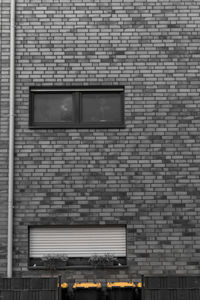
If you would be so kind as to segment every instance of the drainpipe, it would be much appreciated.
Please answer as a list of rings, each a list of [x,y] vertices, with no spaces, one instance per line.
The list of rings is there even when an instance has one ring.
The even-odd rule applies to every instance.
[[[14,176],[14,102],[15,92],[14,94],[15,88],[15,0],[11,0],[10,5],[10,101],[9,124],[9,162],[8,193],[8,227],[7,260],[7,277],[10,278],[12,277],[12,265],[13,243],[13,198]]]

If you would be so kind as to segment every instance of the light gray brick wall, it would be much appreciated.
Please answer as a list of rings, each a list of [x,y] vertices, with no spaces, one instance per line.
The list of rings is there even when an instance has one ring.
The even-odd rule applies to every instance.
[[[89,279],[128,280],[144,274],[199,274],[200,239],[199,235],[200,157],[200,141],[199,137],[200,117],[199,87],[200,5],[199,1],[183,0],[169,0],[145,1],[141,0],[109,1],[78,0],[74,1],[56,0],[26,2],[22,0],[17,0],[16,46],[16,136],[15,179],[14,275],[36,275],[42,272],[27,270],[28,243],[27,225],[39,224],[127,224],[127,247],[128,269],[119,270],[68,270],[65,275],[67,279]],[[125,85],[125,129],[69,130],[65,129],[33,130],[28,129],[29,107],[29,86],[68,86],[89,86],[98,85]]]

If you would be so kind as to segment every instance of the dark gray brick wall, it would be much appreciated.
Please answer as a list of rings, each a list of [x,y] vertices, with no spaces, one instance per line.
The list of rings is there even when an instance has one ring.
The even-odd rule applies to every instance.
[[[194,0],[120,1],[103,1],[83,0],[75,1],[55,0],[26,2],[22,0],[17,0],[16,98],[16,131],[15,182],[14,275],[36,275],[41,273],[27,270],[28,243],[27,226],[37,224],[127,224],[127,248],[128,268],[121,270],[70,270],[65,274],[66,278],[82,280],[89,279],[128,280],[144,274],[199,274],[200,239],[199,235],[200,159],[200,139],[199,135],[200,119],[199,85],[200,3]],[[125,129],[67,130],[28,130],[29,86],[69,86],[82,85],[86,86],[99,85],[125,85]]]
[[[4,0],[0,2],[0,276],[5,276],[6,268],[7,239],[7,189],[8,167],[7,163],[8,161],[8,128],[9,94],[9,36],[9,1]]]

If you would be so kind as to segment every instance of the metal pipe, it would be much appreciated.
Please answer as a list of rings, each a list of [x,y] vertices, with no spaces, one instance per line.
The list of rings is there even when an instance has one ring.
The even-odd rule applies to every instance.
[[[7,254],[7,277],[10,278],[12,277],[13,243],[13,198],[14,176],[14,111],[15,89],[15,0],[11,0],[10,5],[10,101],[9,124],[9,168],[8,173],[9,171],[8,180],[8,233]]]

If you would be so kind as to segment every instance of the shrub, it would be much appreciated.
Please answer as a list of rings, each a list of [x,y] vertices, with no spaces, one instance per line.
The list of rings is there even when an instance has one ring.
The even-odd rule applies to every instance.
[[[89,262],[91,265],[96,266],[109,266],[118,265],[119,263],[118,259],[111,254],[107,253],[109,254],[101,255],[96,255],[96,254],[90,257]]]

